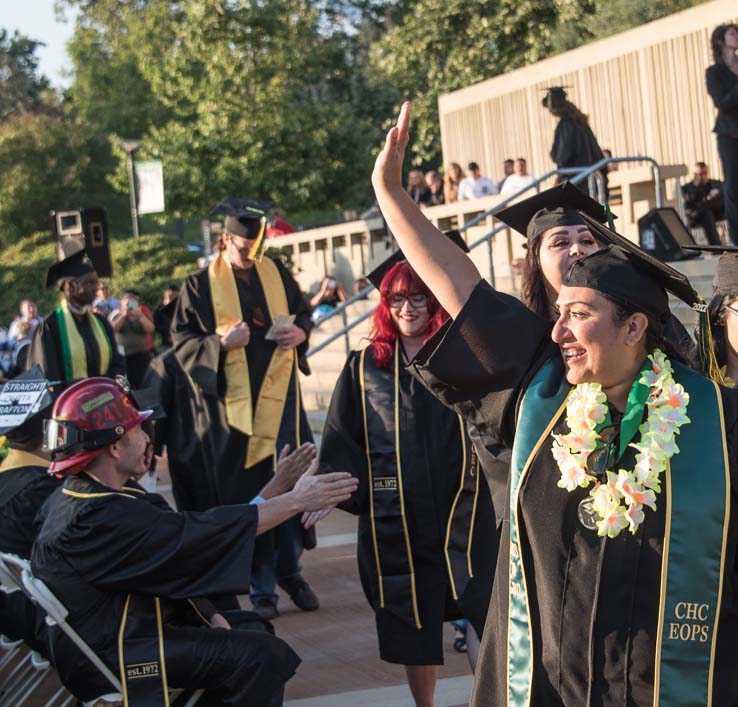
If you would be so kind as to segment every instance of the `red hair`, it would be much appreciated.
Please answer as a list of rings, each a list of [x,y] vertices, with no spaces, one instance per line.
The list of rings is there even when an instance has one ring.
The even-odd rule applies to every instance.
[[[375,362],[379,368],[390,368],[394,353],[394,346],[398,336],[397,328],[390,313],[389,300],[391,295],[400,294],[406,296],[416,293],[426,294],[428,301],[427,306],[429,318],[425,341],[431,337],[447,319],[448,315],[431,292],[406,261],[401,261],[390,268],[380,283],[380,302],[373,314],[373,326],[369,338],[373,345]]]

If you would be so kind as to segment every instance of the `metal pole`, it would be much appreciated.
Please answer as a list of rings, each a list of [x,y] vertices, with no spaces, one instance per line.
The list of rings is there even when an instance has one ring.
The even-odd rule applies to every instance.
[[[350,354],[350,350],[349,333],[348,328],[345,332],[345,349],[347,358]],[[341,313],[343,327],[346,328],[348,324],[346,309],[343,309]]]
[[[487,239],[487,245],[489,261],[490,277],[490,283],[492,287],[495,287],[495,277],[493,257],[493,251],[492,238]]]
[[[136,201],[135,188],[132,153],[134,151],[126,149],[130,200],[133,234],[135,238],[139,238],[139,228]]]
[[[655,192],[656,204],[657,208],[663,208],[663,196],[661,180],[661,171],[659,165],[653,160],[652,167],[654,176],[655,186]]]

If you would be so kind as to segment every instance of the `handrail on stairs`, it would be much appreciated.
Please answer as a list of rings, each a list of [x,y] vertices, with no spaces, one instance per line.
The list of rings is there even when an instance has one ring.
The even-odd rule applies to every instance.
[[[489,209],[481,213],[458,228],[460,233],[474,226],[507,206],[527,191],[534,189],[540,193],[540,184],[554,176],[571,176],[571,182],[576,185],[588,179],[589,194],[604,204],[607,200],[607,193],[604,179],[601,172],[607,165],[629,162],[647,162],[651,164],[654,178],[656,207],[663,207],[663,192],[661,180],[661,168],[657,161],[649,156],[638,155],[623,157],[604,157],[593,165],[583,168],[579,167],[559,168],[551,170]],[[320,343],[310,348],[306,353],[306,357],[311,357],[341,337],[345,337],[346,355],[350,353],[349,332],[372,315],[374,310],[370,310],[348,323],[347,309],[355,302],[365,299],[370,292],[375,289],[373,285],[369,285],[315,321],[316,328],[335,316],[342,316],[343,327]],[[492,240],[497,233],[508,228],[507,224],[501,223],[468,246],[470,251],[486,243],[488,250],[491,283],[494,287],[494,270],[492,250]]]

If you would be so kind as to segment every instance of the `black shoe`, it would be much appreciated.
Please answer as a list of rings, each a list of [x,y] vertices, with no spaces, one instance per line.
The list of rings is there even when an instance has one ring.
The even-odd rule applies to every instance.
[[[286,591],[295,605],[303,611],[316,611],[319,607],[319,601],[316,595],[300,574],[295,576],[285,579],[278,582],[279,586]]]
[[[261,597],[254,601],[253,611],[265,620],[271,620],[277,617],[279,614],[276,604],[272,598],[268,597]]]

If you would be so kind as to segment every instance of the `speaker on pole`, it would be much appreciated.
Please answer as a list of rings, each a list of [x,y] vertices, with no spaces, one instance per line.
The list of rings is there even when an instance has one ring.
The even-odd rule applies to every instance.
[[[651,255],[664,262],[681,260],[696,257],[695,253],[682,251],[682,246],[694,246],[695,242],[688,228],[680,218],[676,210],[670,207],[652,209],[638,221],[639,239],[639,246]]]
[[[86,247],[88,256],[99,276],[109,278],[112,274],[112,266],[109,249],[107,216],[105,208],[84,208],[51,212],[52,224],[52,233],[57,242],[57,258],[61,260]]]

